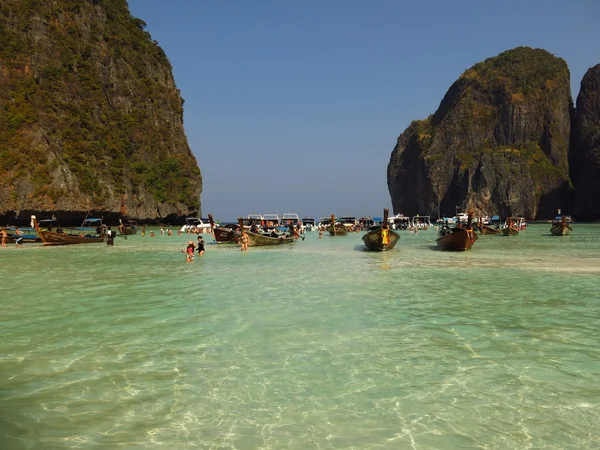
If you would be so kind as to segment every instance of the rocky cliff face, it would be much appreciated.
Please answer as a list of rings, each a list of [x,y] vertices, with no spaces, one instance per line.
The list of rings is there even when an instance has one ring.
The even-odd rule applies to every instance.
[[[183,101],[173,79],[171,66],[163,51],[144,29],[146,23],[131,16],[125,0],[3,0],[0,6],[0,167],[0,215],[15,217],[13,212],[52,212],[75,215],[90,210],[144,220],[173,219],[199,211],[202,180],[198,165],[187,143],[183,127]]]
[[[477,64],[465,72],[449,89],[435,114],[424,120],[415,121],[399,136],[388,167],[388,185],[395,213],[409,214],[454,215],[456,205],[464,210],[472,209],[478,214],[523,215],[530,218],[555,216],[556,208],[567,206],[569,185],[568,156],[572,107],[568,68],[565,62],[543,50],[519,47]]]
[[[596,219],[600,217],[600,64],[588,70],[582,80],[581,87],[577,100],[577,112],[574,127],[573,147],[571,153],[571,173],[575,187],[575,194],[573,212],[579,219],[586,220]]]

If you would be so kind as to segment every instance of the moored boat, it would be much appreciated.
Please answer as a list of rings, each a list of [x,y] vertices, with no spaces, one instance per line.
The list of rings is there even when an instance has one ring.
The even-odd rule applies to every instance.
[[[327,226],[327,230],[330,234],[332,236],[336,236],[347,235],[348,231],[348,227],[347,229],[342,223],[336,222],[334,213],[331,216],[331,221],[329,225]]]
[[[469,212],[466,224],[458,223],[454,228],[450,228],[447,224],[443,225],[438,234],[437,245],[440,249],[447,250],[462,251],[470,249],[478,238],[472,225],[472,213]]]
[[[517,222],[512,217],[508,217],[502,229],[502,234],[505,236],[511,236],[518,235],[521,230],[521,229]]]
[[[209,214],[208,217],[212,232],[214,238],[217,243],[238,243],[240,234],[238,231],[240,227],[233,225],[229,227],[223,226],[216,226],[212,214]]]
[[[36,242],[40,242],[41,238],[35,228],[31,227],[22,227],[8,226],[4,228],[7,234],[6,241],[8,243],[14,243],[17,238],[16,233],[16,229],[19,228],[20,235],[22,238],[22,242],[27,243]]]
[[[362,238],[363,241],[367,249],[377,251],[385,251],[392,250],[395,246],[400,237],[399,234],[390,229],[389,223],[388,221],[389,209],[385,208],[382,225],[373,225]]]
[[[127,225],[123,224],[121,219],[119,219],[119,227],[118,227],[120,236],[121,235],[133,235],[137,234],[137,222],[134,220],[129,220]]]
[[[502,230],[500,228],[498,223],[496,226],[492,226],[493,222],[490,223],[492,224],[486,224],[484,218],[479,218],[477,227],[481,235],[497,235],[502,234]]]
[[[572,228],[569,223],[568,216],[561,215],[556,217],[553,222],[550,231],[552,235],[559,236],[569,235],[572,231]]]
[[[269,246],[287,244],[292,243],[297,241],[294,237],[284,234],[280,234],[273,230],[272,235],[260,233],[256,233],[251,231],[246,231],[248,238],[248,247],[261,246]],[[241,228],[243,225],[243,219],[239,218],[239,222]]]
[[[32,216],[32,222],[40,237],[44,245],[66,245],[90,243],[99,243],[104,242],[106,235],[106,231],[101,218],[95,218],[85,219],[81,227],[73,228],[65,228],[63,229],[57,228],[53,231],[49,230],[45,230],[41,228],[35,216]]]

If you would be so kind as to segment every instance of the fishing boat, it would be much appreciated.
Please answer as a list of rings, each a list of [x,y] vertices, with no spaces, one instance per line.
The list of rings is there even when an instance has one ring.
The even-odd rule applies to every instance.
[[[119,227],[118,227],[120,235],[133,235],[137,234],[137,222],[133,220],[129,220],[127,225],[126,226],[123,224],[121,219],[119,219]]]
[[[478,238],[472,225],[472,221],[473,213],[469,212],[466,224],[459,223],[453,228],[451,228],[445,223],[440,230],[436,241],[439,248],[443,250],[447,250],[462,251],[470,249]]]
[[[239,230],[239,226],[233,224],[230,226],[216,226],[212,214],[208,214],[208,219],[211,226],[212,235],[217,243],[238,243],[240,234]]]
[[[568,222],[570,222],[570,216],[558,215],[560,216],[555,217],[550,230],[551,234],[557,236],[561,236],[568,235],[572,232],[572,228]]]
[[[400,238],[399,234],[390,229],[389,223],[388,221],[389,209],[384,209],[384,212],[382,225],[374,225],[369,228],[367,233],[362,238],[363,241],[367,249],[377,251],[387,251],[393,249]]]
[[[40,237],[44,245],[65,245],[91,243],[99,243],[104,242],[106,235],[106,230],[101,218],[91,218],[85,219],[81,227],[73,228],[57,228],[52,231],[47,229],[45,230],[41,228],[35,216],[31,216],[32,222]]]
[[[336,236],[347,235],[348,231],[348,227],[347,229],[342,223],[336,222],[334,213],[331,216],[331,221],[327,227],[327,231],[329,232],[331,236]]]
[[[502,229],[502,234],[505,236],[511,236],[518,235],[521,229],[520,228],[512,217],[508,217]]]

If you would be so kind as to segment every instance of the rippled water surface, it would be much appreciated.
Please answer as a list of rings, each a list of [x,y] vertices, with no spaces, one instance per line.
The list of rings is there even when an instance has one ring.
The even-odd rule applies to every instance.
[[[225,448],[248,449],[404,448],[427,449],[496,448],[600,448],[600,226],[575,224],[572,237],[550,237],[548,225],[533,225],[518,237],[482,236],[470,252],[448,253],[435,250],[435,230],[414,235],[404,232],[394,252],[366,253],[359,235],[333,237],[308,234],[305,241],[275,248],[251,248],[246,254],[231,246],[208,244],[205,256],[188,265],[179,250],[185,247],[186,236],[118,238],[114,248],[96,244],[52,248],[35,245],[0,250],[0,448]]]

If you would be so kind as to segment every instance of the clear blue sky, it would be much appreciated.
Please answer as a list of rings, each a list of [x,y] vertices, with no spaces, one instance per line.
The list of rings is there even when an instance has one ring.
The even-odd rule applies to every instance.
[[[382,208],[391,206],[386,177],[387,165],[398,135],[415,119],[422,119],[435,111],[449,86],[471,65],[511,48],[522,46],[542,48],[566,60],[570,68],[574,99],[585,71],[600,62],[600,0],[461,1],[327,0],[286,1],[282,0],[128,0],[132,14],[146,21],[152,37],[161,45],[173,65],[175,79],[185,101],[184,116],[186,135],[203,174],[202,212],[227,221],[252,213],[281,213],[291,211],[303,216],[350,215],[381,215]]]

